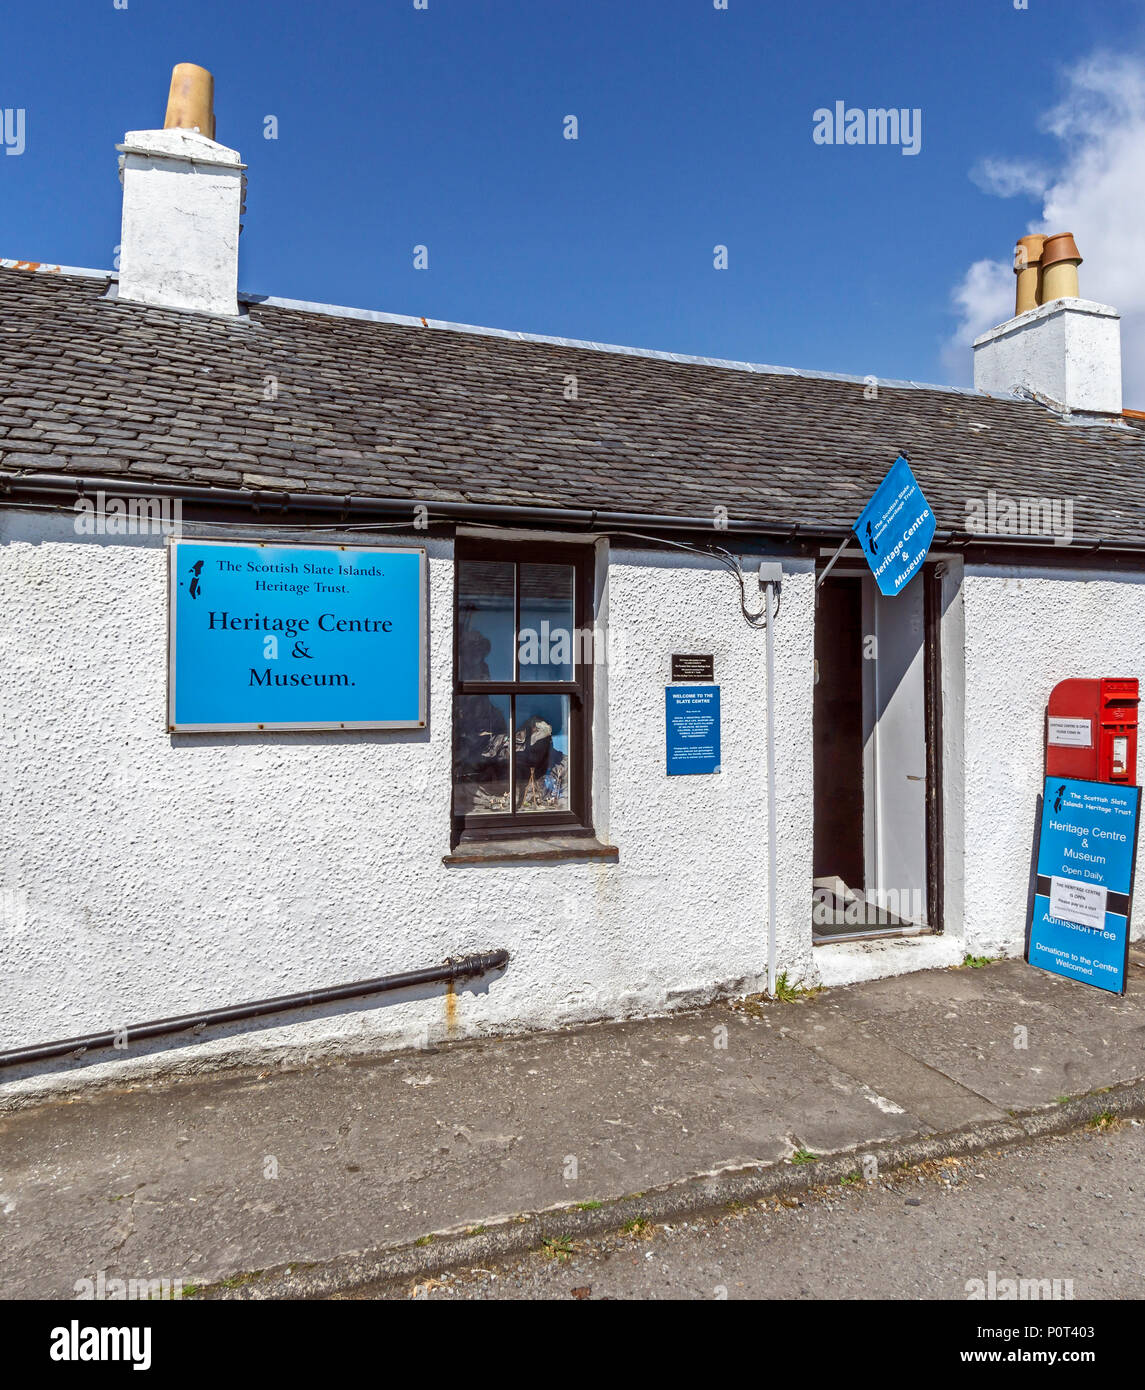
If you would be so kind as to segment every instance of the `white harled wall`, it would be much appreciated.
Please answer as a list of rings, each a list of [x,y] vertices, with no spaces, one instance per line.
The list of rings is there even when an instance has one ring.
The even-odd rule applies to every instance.
[[[238,256],[244,168],[238,153],[192,130],[129,131],[122,146],[123,207],[117,297],[126,301],[227,316],[237,316]]]
[[[968,950],[979,955],[1018,955],[1022,954],[1037,797],[1042,791],[1044,712],[1050,691],[1061,679],[1145,676],[1145,576],[1024,568],[967,569],[963,585],[965,621],[965,905]],[[1131,936],[1139,939],[1145,929],[1145,904],[1137,891]],[[1140,749],[1139,780],[1145,770]]]
[[[451,542],[430,541],[430,724],[427,732],[169,735],[165,726],[167,592],[165,547],[159,538],[75,537],[69,515],[0,511],[0,738],[5,832],[0,849],[1,1049],[439,963],[448,956],[506,946],[513,958],[503,977],[464,990],[451,1010],[441,988],[395,1003],[385,998],[219,1031],[195,1043],[158,1043],[36,1070],[118,1076],[149,1055],[180,1066],[267,1049],[426,1044],[449,1034],[550,1026],[575,1019],[657,1011],[728,989],[762,988],[766,966],[766,828],[764,634],[744,624],[734,576],[703,558],[598,549],[601,614],[623,641],[623,658],[598,674],[595,792],[600,833],[620,849],[620,863],[448,867],[453,573]],[[778,638],[780,965],[797,978],[812,971],[806,900],[811,871],[812,575],[799,561],[785,579]],[[714,651],[722,702],[723,771],[717,776],[665,776],[663,693],[672,651]],[[341,540],[378,544],[378,532]]]
[[[733,576],[702,557],[596,546],[599,618],[611,631],[613,661],[597,669],[593,792],[597,832],[620,849],[620,863],[448,867],[453,543],[430,540],[430,723],[427,732],[169,735],[165,726],[167,588],[165,547],[159,538],[76,538],[69,515],[0,511],[0,788],[5,826],[0,849],[0,1048],[10,1048],[433,964],[451,955],[506,946],[513,958],[503,977],[464,988],[452,1008],[442,987],[209,1032],[201,1041],[174,1040],[6,1073],[4,1093],[75,1078],[121,1077],[157,1065],[184,1068],[338,1048],[427,1045],[445,1038],[660,1011],[765,983],[767,885],[764,634],[745,625]],[[832,983],[959,961],[963,954],[1021,954],[1035,803],[1041,784],[1043,710],[1050,688],[1065,676],[1136,675],[1145,667],[1145,581],[1098,573],[949,567],[943,625],[946,936],[811,948],[813,585],[810,561],[787,562],[777,631],[778,963],[794,979]],[[722,771],[718,776],[666,777],[663,696],[672,651],[714,652],[722,706]],[[377,543],[377,532],[340,540]]]

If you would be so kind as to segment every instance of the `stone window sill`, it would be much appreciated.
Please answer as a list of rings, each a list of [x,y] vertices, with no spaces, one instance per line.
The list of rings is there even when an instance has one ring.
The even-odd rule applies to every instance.
[[[459,845],[441,861],[447,866],[520,863],[571,862],[593,862],[618,863],[619,849],[591,837],[579,836],[530,836],[521,838],[467,842]]]

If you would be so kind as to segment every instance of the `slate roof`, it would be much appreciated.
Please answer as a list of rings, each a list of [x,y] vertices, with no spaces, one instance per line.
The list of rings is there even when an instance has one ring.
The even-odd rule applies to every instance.
[[[988,488],[1010,496],[1073,498],[1076,535],[1113,542],[1145,542],[1145,429],[1068,425],[1036,403],[930,388],[880,384],[877,400],[865,400],[862,382],[678,362],[627,353],[375,321],[255,302],[243,324],[108,300],[104,279],[0,268],[0,473],[16,470],[432,501],[461,501],[706,517],[723,505],[732,518],[848,527],[903,446],[944,531],[963,529],[968,498],[985,498]],[[576,377],[577,400],[563,398],[568,377]]]

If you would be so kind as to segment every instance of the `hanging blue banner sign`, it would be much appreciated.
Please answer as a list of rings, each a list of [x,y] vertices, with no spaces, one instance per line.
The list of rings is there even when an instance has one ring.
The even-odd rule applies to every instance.
[[[678,686],[665,688],[667,760],[667,774],[672,775],[719,772],[720,764],[720,688],[716,686]]]
[[[852,527],[861,545],[880,592],[887,597],[899,594],[924,562],[936,532],[936,521],[906,459],[900,455]]]
[[[1141,788],[1047,776],[1045,781],[1037,861],[1037,876],[1024,956],[1031,965],[1122,995],[1125,989]]]
[[[425,727],[426,718],[426,551],[409,549],[173,540],[169,542],[170,611],[168,725],[172,731],[390,729]]]

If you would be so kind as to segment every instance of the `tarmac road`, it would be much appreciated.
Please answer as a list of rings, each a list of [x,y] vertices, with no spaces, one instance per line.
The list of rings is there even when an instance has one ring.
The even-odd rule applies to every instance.
[[[354,1298],[491,1299],[967,1299],[979,1279],[986,1294],[1006,1279],[1059,1280],[1058,1293],[1078,1299],[1140,1299],[1145,1297],[1145,1123],[1137,1119],[964,1159],[948,1159],[830,1189],[817,1189],[786,1205],[774,1200],[707,1219],[659,1226],[532,1253],[502,1265],[461,1269],[437,1277],[353,1291]]]

